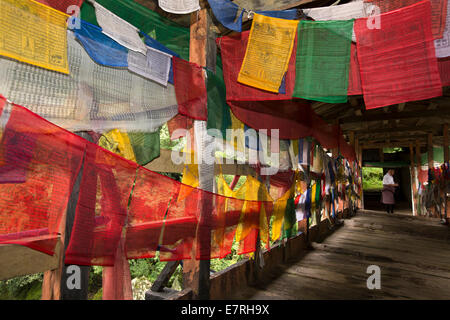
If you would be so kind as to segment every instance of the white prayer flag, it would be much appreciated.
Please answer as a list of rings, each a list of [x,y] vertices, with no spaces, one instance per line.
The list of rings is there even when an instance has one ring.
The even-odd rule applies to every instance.
[[[138,52],[130,51],[128,54],[128,66],[129,70],[144,77],[154,81],[162,85],[167,86],[169,75],[172,56],[168,54],[147,46],[147,53],[148,54],[144,55]]]
[[[367,8],[371,6],[363,1],[355,1],[346,4],[333,6],[315,8],[307,9],[303,9],[303,12],[308,16],[312,18],[317,21],[342,20],[348,20],[362,18],[370,16],[368,15]],[[352,42],[357,42],[354,30],[352,36]]]
[[[102,28],[102,32],[120,44],[131,50],[139,52],[146,55],[147,48],[146,46],[139,36],[139,30],[135,27],[129,23],[108,10],[99,4],[95,2],[93,2],[95,9],[97,21],[101,28]]]
[[[447,8],[446,23],[446,24],[444,32],[443,37],[435,40],[436,57],[439,58],[449,57],[450,55],[450,0],[448,2]]]
[[[176,14],[185,14],[200,10],[199,0],[158,0],[159,5],[164,11]]]

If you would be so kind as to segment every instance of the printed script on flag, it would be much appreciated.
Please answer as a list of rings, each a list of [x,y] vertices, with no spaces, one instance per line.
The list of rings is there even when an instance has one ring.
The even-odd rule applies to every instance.
[[[66,25],[67,15],[52,8],[30,0],[0,0],[0,55],[11,58],[47,69],[68,74],[69,70],[67,52],[67,36]]]
[[[250,32],[248,44],[245,57],[238,77],[238,82],[261,89],[273,92],[278,92],[283,78],[288,68],[289,61],[292,53],[298,24],[299,20],[289,20],[267,17],[262,15],[254,14],[253,24]]]

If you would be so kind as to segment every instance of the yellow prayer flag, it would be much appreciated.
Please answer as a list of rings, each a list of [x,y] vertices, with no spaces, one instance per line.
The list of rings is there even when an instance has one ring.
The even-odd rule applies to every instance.
[[[67,48],[67,26],[66,22],[68,15],[43,4],[30,0],[0,0],[0,55],[11,58],[47,69],[68,74],[69,70]]]
[[[254,14],[253,22],[251,28],[245,56],[238,78],[238,82],[261,89],[273,92],[278,92],[283,78],[287,71],[294,44],[298,24],[299,20],[289,20],[270,17]]]
[[[100,146],[129,160],[136,162],[135,154],[130,141],[128,134],[124,132],[122,132],[117,129],[113,129],[106,133],[102,135],[102,136],[99,140],[99,146]]]
[[[287,205],[288,200],[294,197],[295,189],[295,184],[293,183],[290,189],[286,191],[284,195],[275,201],[274,205],[273,212],[274,219],[272,223],[272,233],[271,238],[273,242],[279,239],[281,235],[281,231]]]

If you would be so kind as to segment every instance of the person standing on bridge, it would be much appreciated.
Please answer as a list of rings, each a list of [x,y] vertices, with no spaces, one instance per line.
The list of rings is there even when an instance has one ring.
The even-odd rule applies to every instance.
[[[383,180],[382,199],[382,203],[385,204],[387,213],[393,213],[393,212],[395,201],[394,195],[395,191],[395,187],[398,187],[398,184],[394,182],[394,178],[393,177],[395,172],[393,169],[389,169],[385,176],[384,174]]]

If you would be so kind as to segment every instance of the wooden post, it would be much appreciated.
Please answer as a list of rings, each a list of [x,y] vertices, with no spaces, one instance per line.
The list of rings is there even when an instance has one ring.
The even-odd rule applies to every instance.
[[[191,33],[190,48],[190,61],[206,67],[211,70],[215,70],[216,56],[215,34],[211,30],[212,23],[211,14],[206,8],[191,14],[191,25],[190,29]],[[193,255],[190,260],[183,261],[183,273],[184,287],[193,289],[193,299],[209,299],[210,279],[210,260],[196,260],[194,254],[198,247],[194,243]],[[205,221],[211,213],[206,211],[210,208],[205,199],[200,206],[201,214],[201,220]],[[205,229],[200,227],[197,231],[197,237],[210,237]],[[209,239],[202,239],[201,243],[207,243]],[[201,175],[201,169],[199,165],[199,175]],[[206,189],[201,184],[199,188]]]
[[[379,152],[380,162],[384,162],[384,152],[383,148],[379,148]]]
[[[415,201],[416,187],[415,174],[414,155],[414,148],[412,143],[411,142],[409,147],[410,151],[410,169],[411,189],[412,203],[412,207],[413,215],[415,216],[417,215],[416,210],[416,205],[417,205]]]
[[[443,127],[443,140],[444,158],[444,162],[448,162],[449,160],[449,152],[448,135],[448,124],[444,124]]]
[[[444,124],[443,127],[443,141],[444,159],[444,163],[448,163],[449,159],[449,154],[448,135],[448,124]],[[444,218],[447,222],[448,224],[447,204],[447,188],[444,188]]]
[[[353,131],[350,131],[349,134],[349,142],[351,146],[355,149],[356,143],[355,139],[355,135]],[[348,199],[349,214],[352,215],[354,214],[353,209],[354,208],[354,204],[351,199]],[[355,152],[356,154],[356,151]]]
[[[418,180],[421,168],[421,153],[420,144],[419,140],[416,140],[416,164],[415,162],[416,168],[416,177],[418,177],[414,180]],[[417,199],[417,204],[416,213],[419,214],[421,204],[418,198]],[[417,187],[416,193],[418,196],[418,192],[419,184],[416,184],[416,189]]]
[[[427,138],[427,144],[428,162],[428,168],[431,169],[434,167],[433,150],[433,135],[432,133],[428,133]]]
[[[360,144],[359,146],[359,139],[358,141],[358,159],[360,171],[361,181],[361,186],[362,188],[363,180],[363,174],[362,170],[363,166],[363,148]],[[361,198],[361,209],[364,210],[364,192],[362,189]]]
[[[61,222],[61,235],[60,242],[58,247],[60,251],[59,253],[60,259],[58,269],[46,271],[44,274],[41,299],[44,300],[87,300],[88,296],[89,270],[90,266],[70,266],[64,264],[65,252],[69,243],[76,212],[76,207],[78,200],[83,169],[83,164],[77,177],[70,197],[65,215]],[[68,286],[69,277],[80,277],[79,280],[80,287],[70,288]],[[80,132],[78,135],[92,142],[92,138],[85,132]]]
[[[427,138],[427,146],[428,164],[428,170],[433,169],[434,167],[433,147],[433,135],[432,133],[428,133]],[[432,210],[433,217],[436,213],[435,210]],[[434,173],[432,170],[432,175],[434,175]]]

